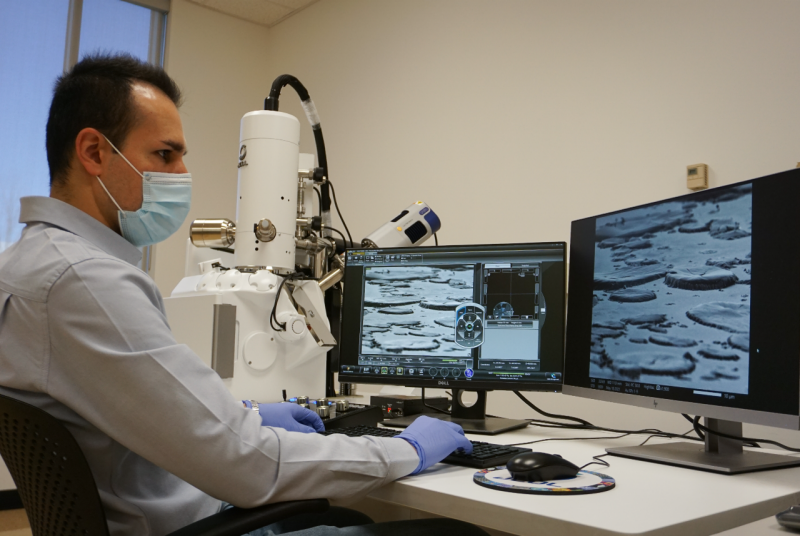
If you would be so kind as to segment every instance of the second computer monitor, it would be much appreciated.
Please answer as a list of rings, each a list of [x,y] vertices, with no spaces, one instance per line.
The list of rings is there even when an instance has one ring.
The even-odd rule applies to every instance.
[[[565,242],[481,245],[378,249],[355,249],[347,251],[339,380],[360,383],[396,384],[417,387],[450,387],[474,390],[560,390],[563,361],[565,302]]]

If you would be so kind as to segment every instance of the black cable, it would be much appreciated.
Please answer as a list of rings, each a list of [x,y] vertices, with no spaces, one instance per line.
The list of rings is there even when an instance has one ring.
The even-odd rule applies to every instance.
[[[277,77],[273,82],[269,96],[265,99],[264,110],[278,111],[281,89],[288,84],[296,91],[302,102],[303,108],[311,125],[315,141],[319,165],[324,171],[326,177],[330,177],[323,135],[319,118],[314,104],[307,90],[297,78],[291,75],[285,74]],[[320,212],[325,213],[330,211],[330,195],[328,186],[325,182],[322,187]]]
[[[541,427],[547,428],[602,431],[620,434],[631,435],[638,435],[647,434],[654,436],[669,438],[681,438],[696,441],[702,441],[701,439],[693,437],[686,437],[692,430],[683,434],[679,434],[661,431],[657,429],[627,430],[622,430],[591,425],[587,426],[579,424],[563,423],[533,419],[527,419],[530,424]]]
[[[436,246],[438,247],[439,246],[438,237],[437,233],[434,233],[435,245]]]
[[[518,391],[513,392],[525,403],[537,412],[547,417],[552,418],[565,420],[569,420],[577,422],[585,426],[594,427],[591,423],[582,419],[575,417],[553,414],[548,413],[538,408]]]
[[[520,446],[529,445],[542,442],[553,441],[569,441],[592,440],[619,439],[631,435],[631,433],[626,433],[613,437],[603,436],[605,437],[584,437],[560,438],[554,437],[541,439],[525,442],[508,444],[508,446]]]
[[[692,423],[694,430],[701,439],[705,440],[705,434],[696,426],[699,422],[700,416],[696,416],[693,418],[686,414],[681,414],[685,419]]]
[[[683,417],[693,424],[693,430],[700,438],[705,441],[706,435],[700,427],[699,422],[701,416],[697,415],[693,418],[686,414],[682,414]],[[743,442],[744,445],[756,448],[760,448],[760,445],[754,442]]]
[[[318,204],[321,211],[322,201],[321,194],[318,188],[314,187],[313,189],[317,195],[318,197]]]
[[[435,411],[439,412],[444,414],[451,415],[451,412],[444,410],[440,408],[437,408],[426,403],[425,392],[425,388],[421,388],[421,399],[424,406]]]
[[[699,424],[699,416],[696,416],[695,430],[699,435],[700,431],[717,436],[742,442],[746,446],[760,448],[759,443],[765,443],[770,444],[791,452],[800,452],[800,448],[790,447],[776,441],[765,439],[750,438],[742,436],[736,436],[713,430]]]
[[[339,208],[337,199],[334,187],[328,178],[326,182],[330,187],[335,208],[340,219],[344,227],[348,237],[351,247],[353,244],[353,242],[351,234]]]
[[[624,430],[595,426],[585,426],[577,424],[561,423],[548,423],[553,426],[543,426],[548,427],[566,429],[603,431],[622,434],[625,433],[633,435],[647,434],[656,435],[669,438],[683,438],[695,441],[703,441],[698,438],[692,437],[687,437],[686,434],[679,434],[668,432],[664,432],[658,429]],[[528,420],[532,424],[536,424],[536,420]]]
[[[212,262],[212,268],[219,268],[222,272],[230,270],[230,268],[222,265],[218,262],[214,262],[213,264]]]
[[[701,441],[697,438],[685,437],[686,434],[681,435],[662,431],[657,429],[629,430],[624,430],[602,427],[594,425],[585,420],[574,417],[551,414],[540,409],[523,396],[519,392],[515,391],[516,395],[534,410],[546,417],[572,420],[581,424],[560,423],[544,421],[545,427],[550,427],[566,429],[589,430],[603,431],[621,434],[651,434],[663,437],[673,438],[674,437],[683,437],[687,439]],[[541,421],[533,419],[528,419],[529,423],[542,426]]]
[[[607,453],[599,455],[593,456],[593,462],[590,462],[580,467],[579,471],[584,469],[586,467],[597,464],[607,468],[611,466],[607,461],[600,459],[605,457],[611,455]]]
[[[271,328],[275,331],[286,331],[285,322],[278,322],[276,318],[276,310],[278,302],[280,298],[283,287],[288,279],[303,275],[295,272],[287,275],[283,278],[278,287],[275,300],[272,309],[270,316],[270,324]],[[274,326],[277,322],[278,327]]]
[[[344,243],[345,241],[345,247],[347,247],[347,240],[345,236],[338,230],[332,227],[326,226],[323,228],[334,232],[338,234],[342,239]],[[335,242],[334,245],[335,246]],[[335,251],[335,247],[334,248]]]

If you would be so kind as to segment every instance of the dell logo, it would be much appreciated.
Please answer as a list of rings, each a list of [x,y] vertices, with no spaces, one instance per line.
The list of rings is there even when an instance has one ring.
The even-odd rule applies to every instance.
[[[438,386],[439,385],[449,386],[449,382],[447,381],[439,380],[438,382]]]

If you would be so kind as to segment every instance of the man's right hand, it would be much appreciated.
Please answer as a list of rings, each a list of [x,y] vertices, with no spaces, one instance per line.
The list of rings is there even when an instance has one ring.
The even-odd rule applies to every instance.
[[[412,474],[416,474],[439,462],[456,450],[461,449],[467,453],[471,453],[473,449],[471,442],[465,438],[463,429],[457,424],[421,415],[400,434],[394,437],[403,439],[415,447],[421,461]]]

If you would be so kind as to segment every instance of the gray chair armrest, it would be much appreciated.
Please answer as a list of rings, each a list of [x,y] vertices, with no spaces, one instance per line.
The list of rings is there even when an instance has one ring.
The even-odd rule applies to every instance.
[[[249,532],[284,519],[300,514],[325,512],[329,509],[329,502],[324,499],[310,499],[312,500],[292,501],[264,505],[251,509],[231,508],[195,522],[169,534],[168,536],[242,536]]]

